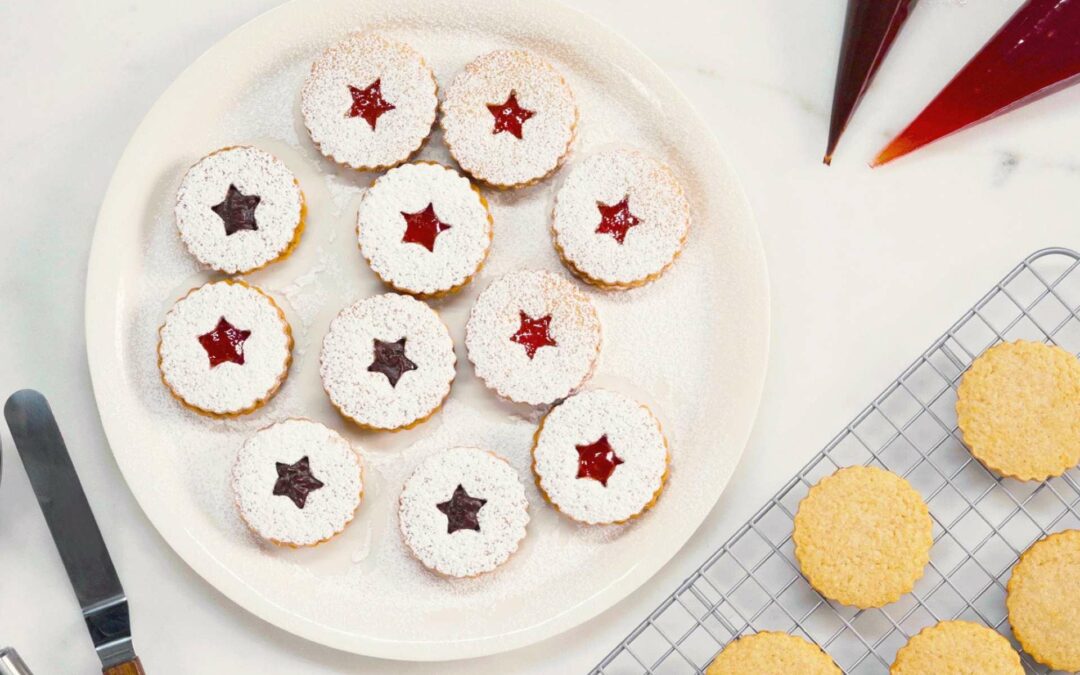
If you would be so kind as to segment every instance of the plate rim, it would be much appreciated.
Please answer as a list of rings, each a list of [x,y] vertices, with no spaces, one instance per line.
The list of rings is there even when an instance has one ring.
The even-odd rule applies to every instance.
[[[643,585],[673,559],[708,518],[732,479],[729,474],[711,505],[699,521],[677,538],[677,547],[636,566],[594,596],[543,622],[501,636],[432,642],[391,641],[337,631],[298,616],[270,602],[210,556],[185,529],[168,524],[168,509],[148,497],[150,488],[136,482],[119,454],[111,448],[119,434],[106,418],[109,369],[122,360],[117,346],[120,329],[115,321],[99,322],[102,306],[114,308],[103,315],[117,319],[116,302],[120,277],[108,264],[104,232],[122,198],[124,177],[134,169],[134,151],[142,142],[150,121],[157,115],[176,84],[207,60],[213,59],[225,43],[232,42],[255,25],[275,21],[277,16],[295,12],[298,6],[339,0],[291,0],[257,15],[226,34],[183,69],[158,96],[131,135],[111,175],[97,217],[88,258],[84,302],[84,328],[88,363],[95,403],[113,457],[131,493],[157,533],[185,563],[218,592],[253,615],[285,631],[319,644],[364,656],[411,661],[448,661],[502,653],[551,638],[606,612]],[[530,6],[543,5],[545,11],[557,12],[582,25],[589,34],[602,34],[664,85],[693,118],[693,125],[705,130],[704,139],[720,164],[728,168],[733,195],[751,223],[749,245],[755,279],[750,280],[760,296],[760,336],[753,342],[760,345],[760,365],[754,372],[752,411],[736,444],[739,452],[732,465],[732,473],[742,459],[758,417],[769,363],[771,335],[771,288],[761,233],[744,188],[717,139],[699,111],[665,71],[642,50],[617,31],[583,11],[556,0],[526,0]],[[500,11],[512,11],[517,2],[482,1]],[[446,4],[443,0],[425,4]]]

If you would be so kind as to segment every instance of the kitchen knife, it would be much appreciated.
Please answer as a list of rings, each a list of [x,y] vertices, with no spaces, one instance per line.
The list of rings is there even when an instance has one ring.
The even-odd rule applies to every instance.
[[[105,675],[140,675],[144,672],[132,644],[127,600],[51,410],[44,396],[33,390],[22,390],[12,395],[6,403],[4,412],[14,442],[72,585]]]

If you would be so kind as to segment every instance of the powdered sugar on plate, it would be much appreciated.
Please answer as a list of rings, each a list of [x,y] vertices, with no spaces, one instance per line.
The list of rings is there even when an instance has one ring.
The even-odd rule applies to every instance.
[[[365,194],[357,215],[359,246],[374,271],[385,282],[400,291],[429,296],[454,290],[468,282],[486,258],[492,239],[491,217],[480,194],[468,180],[450,168],[430,163],[416,163],[398,167],[381,176]],[[430,233],[432,248],[428,249],[425,242],[405,239],[408,233],[407,215],[423,214],[430,207],[438,222],[437,229]]]

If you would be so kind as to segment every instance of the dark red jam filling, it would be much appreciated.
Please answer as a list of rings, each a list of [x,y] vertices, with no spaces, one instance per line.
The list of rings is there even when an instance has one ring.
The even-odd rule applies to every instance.
[[[593,443],[586,445],[575,445],[578,455],[578,466],[577,479],[585,478],[596,480],[606,487],[608,481],[618,465],[623,464],[623,460],[616,455],[605,434]]]
[[[602,234],[611,234],[620,245],[623,243],[629,229],[640,224],[640,219],[631,212],[628,205],[628,197],[624,197],[621,201],[613,205],[607,205],[597,202],[597,207],[601,215],[601,221],[595,232]]]
[[[278,477],[273,488],[273,495],[289,497],[298,508],[303,509],[306,504],[307,497],[312,492],[325,486],[323,483],[313,476],[310,467],[309,457],[305,456],[293,464],[275,462]]]
[[[429,203],[427,207],[418,213],[410,213],[400,212],[406,222],[406,230],[402,239],[402,243],[413,243],[421,245],[431,252],[433,252],[436,240],[439,234],[451,228],[449,224],[442,222],[436,215],[433,204]]]
[[[557,342],[550,336],[550,326],[552,318],[551,314],[535,319],[530,317],[523,311],[519,311],[520,326],[516,333],[510,337],[511,341],[524,346],[529,360],[533,359],[538,349],[548,346],[557,346]]]
[[[506,101],[500,104],[486,104],[494,119],[493,135],[503,132],[507,132],[519,139],[523,139],[523,123],[535,115],[534,111],[527,110],[519,105],[516,96],[516,92],[511,91]]]
[[[244,343],[251,335],[251,330],[240,330],[235,327],[222,316],[213,331],[197,337],[208,356],[211,369],[225,362],[231,362],[242,366],[245,362],[243,349]]]
[[[241,230],[254,231],[258,230],[255,214],[256,209],[262,198],[257,195],[245,195],[232,184],[230,184],[223,201],[210,208],[223,220],[226,236],[230,236]]]
[[[350,117],[361,117],[368,123],[372,130],[376,130],[378,118],[396,107],[384,99],[381,90],[381,78],[376,80],[362,90],[348,84],[348,86],[353,102],[347,114]]]
[[[449,500],[435,505],[448,518],[447,531],[449,535],[457,531],[466,529],[480,531],[478,516],[479,510],[486,504],[487,500],[473,497],[468,494],[460,483]]]
[[[406,337],[393,342],[387,342],[377,339],[373,339],[373,350],[374,360],[366,369],[370,372],[375,372],[384,374],[393,388],[405,373],[417,369],[417,365],[408,358],[405,353]]]

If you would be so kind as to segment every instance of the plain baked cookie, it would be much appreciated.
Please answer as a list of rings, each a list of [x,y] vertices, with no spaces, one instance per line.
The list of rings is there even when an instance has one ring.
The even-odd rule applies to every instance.
[[[1004,636],[985,626],[967,621],[943,621],[925,628],[912,638],[897,653],[890,670],[890,675],[1024,675],[1024,671],[1018,654]]]
[[[895,601],[912,590],[916,581],[923,575],[932,545],[932,523],[927,506],[917,491],[900,476],[877,467],[855,466],[840,469],[811,488],[799,505],[794,521],[795,554],[803,573],[814,588],[826,597],[859,608],[879,607]]]
[[[827,654],[817,646],[799,637],[779,632],[760,632],[755,634],[742,637],[727,645],[707,668],[704,675],[841,675],[841,671]]]
[[[1034,659],[1056,670],[1080,671],[1080,530],[1067,530],[1049,536],[1033,544],[1022,556],[1013,569],[1007,588],[1006,606],[1013,633],[1022,646]]]
[[[993,346],[976,359],[964,375],[958,389],[957,409],[958,423],[965,443],[977,459],[995,472],[1024,480],[1041,480],[1060,475],[1080,462],[1080,361],[1071,353],[1059,347],[1036,342],[1018,341]]]

